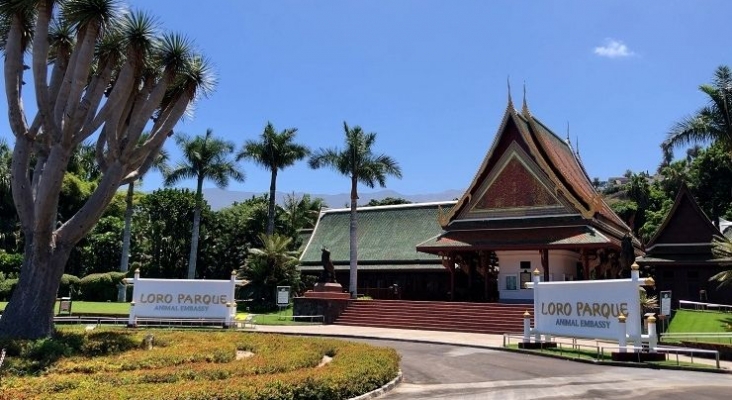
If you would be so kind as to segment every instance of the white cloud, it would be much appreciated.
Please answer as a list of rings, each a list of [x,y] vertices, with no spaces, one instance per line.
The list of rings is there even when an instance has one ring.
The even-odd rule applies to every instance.
[[[621,41],[613,39],[606,39],[604,46],[594,47],[594,54],[602,57],[613,58],[618,58],[629,57],[635,55],[635,53],[629,49],[627,45],[626,45]]]

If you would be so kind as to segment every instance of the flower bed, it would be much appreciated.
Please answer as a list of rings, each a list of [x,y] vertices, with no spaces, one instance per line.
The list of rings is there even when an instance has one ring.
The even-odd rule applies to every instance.
[[[27,343],[6,343],[8,355],[3,371],[0,399],[273,399],[342,399],[356,396],[378,388],[397,376],[399,359],[395,350],[339,340],[304,338],[253,333],[146,330],[135,331],[117,330],[96,330],[90,333],[64,331],[52,339]],[[148,334],[154,335],[153,348],[149,350],[140,345]],[[236,357],[237,351],[253,353],[250,357]],[[319,367],[324,356],[332,357],[331,362]]]

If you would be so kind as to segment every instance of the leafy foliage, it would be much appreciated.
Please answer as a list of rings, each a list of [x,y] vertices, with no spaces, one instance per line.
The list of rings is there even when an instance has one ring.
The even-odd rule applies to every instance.
[[[127,274],[119,272],[108,272],[106,273],[97,273],[88,275],[80,279],[79,283],[81,296],[81,299],[87,301],[114,301],[117,297],[117,286]]]
[[[262,244],[261,248],[253,248],[249,250],[249,254],[244,265],[240,271],[240,276],[250,281],[247,287],[250,296],[260,305],[275,307],[275,294],[276,286],[281,285],[291,286],[293,291],[297,292],[302,289],[299,271],[295,268],[299,262],[296,252],[290,250],[291,238],[276,234],[269,236],[261,234],[259,238]]]
[[[168,399],[336,399],[351,398],[376,389],[397,376],[400,358],[394,350],[338,340],[227,332],[124,331],[103,330],[88,334],[62,331],[51,338],[37,341],[14,341],[2,343],[9,351],[7,374],[3,379],[3,395],[19,399],[105,398]],[[154,334],[153,350],[141,350],[138,345],[148,333]],[[250,351],[254,356],[242,359],[236,359],[237,351]],[[317,367],[326,355],[333,358],[326,367]]]
[[[186,274],[187,259],[185,255],[190,246],[192,222],[196,201],[195,194],[188,189],[161,189],[144,196],[140,201],[139,210],[134,217],[133,241],[140,249],[131,253],[131,261],[132,269],[140,268],[143,276],[154,278],[184,278]]]
[[[277,132],[272,123],[268,122],[258,141],[248,140],[244,143],[243,148],[237,156],[237,160],[244,159],[248,159],[270,171],[271,175],[268,210],[268,221],[266,233],[270,235],[274,233],[275,220],[276,218],[275,203],[276,183],[278,171],[282,170],[305,158],[310,154],[310,150],[305,146],[295,143],[294,140],[297,132],[297,128],[292,128]]]
[[[411,204],[412,202],[403,198],[386,197],[386,198],[380,200],[374,199],[370,200],[365,206],[379,206],[394,205],[407,204]]]

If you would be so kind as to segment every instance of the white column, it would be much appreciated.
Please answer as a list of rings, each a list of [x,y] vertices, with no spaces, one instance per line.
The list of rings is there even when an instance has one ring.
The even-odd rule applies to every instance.
[[[653,315],[652,315],[647,318],[648,329],[649,349],[650,352],[654,352],[657,345],[656,319]]]
[[[130,304],[130,309],[128,323],[128,327],[136,327],[135,305],[134,299]]]
[[[530,343],[530,324],[531,314],[530,314],[527,309],[523,315],[524,319],[523,324],[523,342],[526,343]]]
[[[626,328],[626,316],[621,313],[618,319],[618,337],[619,353],[625,353],[627,345]]]

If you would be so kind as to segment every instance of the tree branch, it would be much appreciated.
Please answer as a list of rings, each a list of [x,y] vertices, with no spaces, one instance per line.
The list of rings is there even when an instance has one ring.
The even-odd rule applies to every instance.
[[[4,51],[5,56],[4,67],[4,74],[6,98],[8,106],[9,122],[14,135],[18,138],[27,133],[27,123],[23,107],[21,93],[23,69],[23,49],[21,44],[22,40],[23,30],[22,24],[19,15],[13,16]]]

